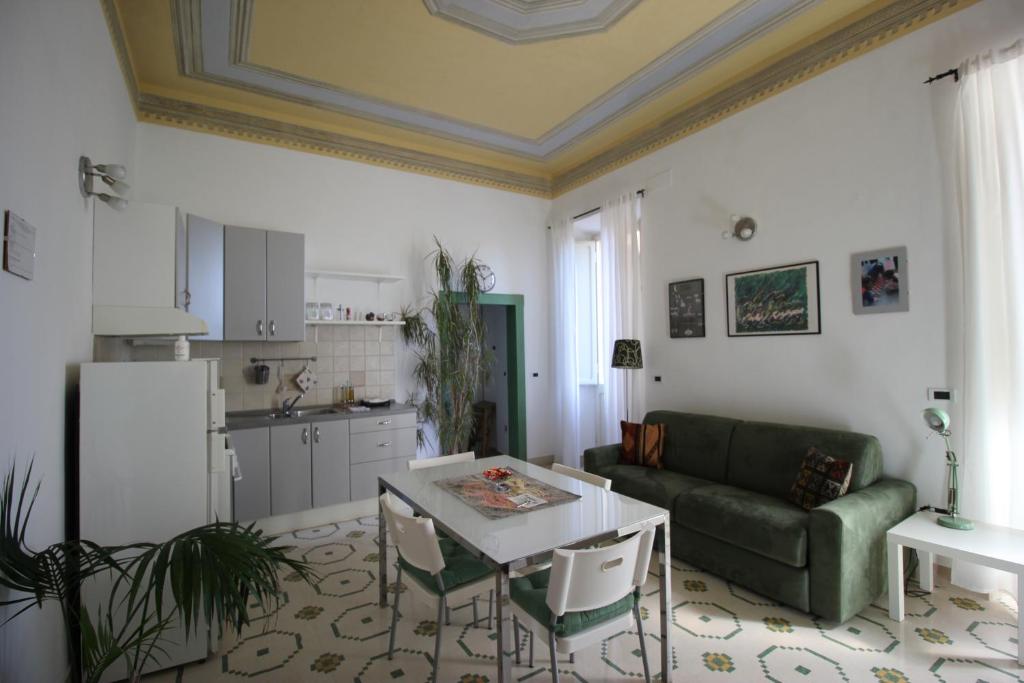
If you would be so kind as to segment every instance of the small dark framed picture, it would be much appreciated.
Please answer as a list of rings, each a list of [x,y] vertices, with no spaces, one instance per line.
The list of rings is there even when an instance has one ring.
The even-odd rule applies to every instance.
[[[668,287],[669,301],[669,329],[671,338],[694,338],[705,337],[705,323],[704,278],[686,280],[670,283]]]
[[[853,309],[854,314],[867,314],[909,311],[909,284],[907,254],[907,247],[895,247],[874,251],[857,253],[851,256],[851,289]]]

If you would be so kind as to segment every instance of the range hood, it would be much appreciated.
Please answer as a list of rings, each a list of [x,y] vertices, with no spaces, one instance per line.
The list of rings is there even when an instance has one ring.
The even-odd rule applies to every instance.
[[[204,335],[209,333],[207,324],[201,319],[180,309],[168,307],[126,306],[94,305],[93,310],[93,334],[100,336],[113,336],[132,337],[155,336]]]
[[[176,279],[176,233],[180,216],[174,207],[132,202],[121,210],[115,210],[100,202],[94,203],[93,292],[93,335],[102,336],[139,337],[160,337],[209,334],[208,326],[204,320],[175,306]]]

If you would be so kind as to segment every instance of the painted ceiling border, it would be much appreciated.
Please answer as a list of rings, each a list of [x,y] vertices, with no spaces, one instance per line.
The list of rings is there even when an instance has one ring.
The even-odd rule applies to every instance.
[[[977,2],[979,0],[899,0],[835,32],[716,94],[666,119],[660,123],[593,157],[554,178],[552,196],[557,197],[648,154],[712,125],[723,119],[866,52],[913,31],[924,25]]]
[[[542,197],[551,197],[551,183],[547,178],[515,172],[341,134],[216,107],[146,93],[142,93],[137,104],[140,120],[218,134],[241,139],[318,153],[372,164]]]
[[[547,161],[703,71],[823,0],[744,0],[599,97],[538,138],[530,139],[416,108],[398,105],[247,61],[254,0],[231,0],[230,4],[208,0],[173,0],[174,28],[182,75],[316,108],[336,112],[536,161]]]
[[[552,0],[544,2],[523,2],[519,0],[472,0],[469,4],[463,0],[422,0],[431,15],[463,26],[511,44],[523,44],[605,31],[636,7],[640,0],[605,0],[605,7],[597,13],[587,12],[585,0]],[[529,15],[541,15],[547,12],[560,12],[570,14],[574,12],[579,16],[562,20],[554,24],[529,26]],[[505,13],[523,21],[525,25],[517,27],[497,15]]]

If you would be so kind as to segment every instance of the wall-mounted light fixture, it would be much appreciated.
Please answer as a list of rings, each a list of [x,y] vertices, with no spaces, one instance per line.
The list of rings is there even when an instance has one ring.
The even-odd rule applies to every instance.
[[[78,165],[78,182],[80,191],[84,198],[95,196],[116,210],[123,210],[127,205],[127,200],[118,196],[94,191],[93,179],[98,177],[115,192],[122,195],[126,194],[130,189],[129,185],[123,181],[127,176],[126,168],[119,164],[93,164],[87,156],[81,156]]]
[[[736,215],[730,217],[733,224],[732,230],[726,230],[722,232],[722,239],[728,239],[733,238],[744,242],[752,239],[755,234],[757,229],[757,225],[753,218],[746,216],[741,217]]]

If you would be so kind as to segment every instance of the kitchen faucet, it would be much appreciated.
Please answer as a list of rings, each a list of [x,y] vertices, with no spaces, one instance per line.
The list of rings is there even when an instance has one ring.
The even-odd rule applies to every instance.
[[[290,403],[286,398],[282,404],[282,410],[285,415],[290,417],[295,405],[304,397],[306,392],[303,389]]]

